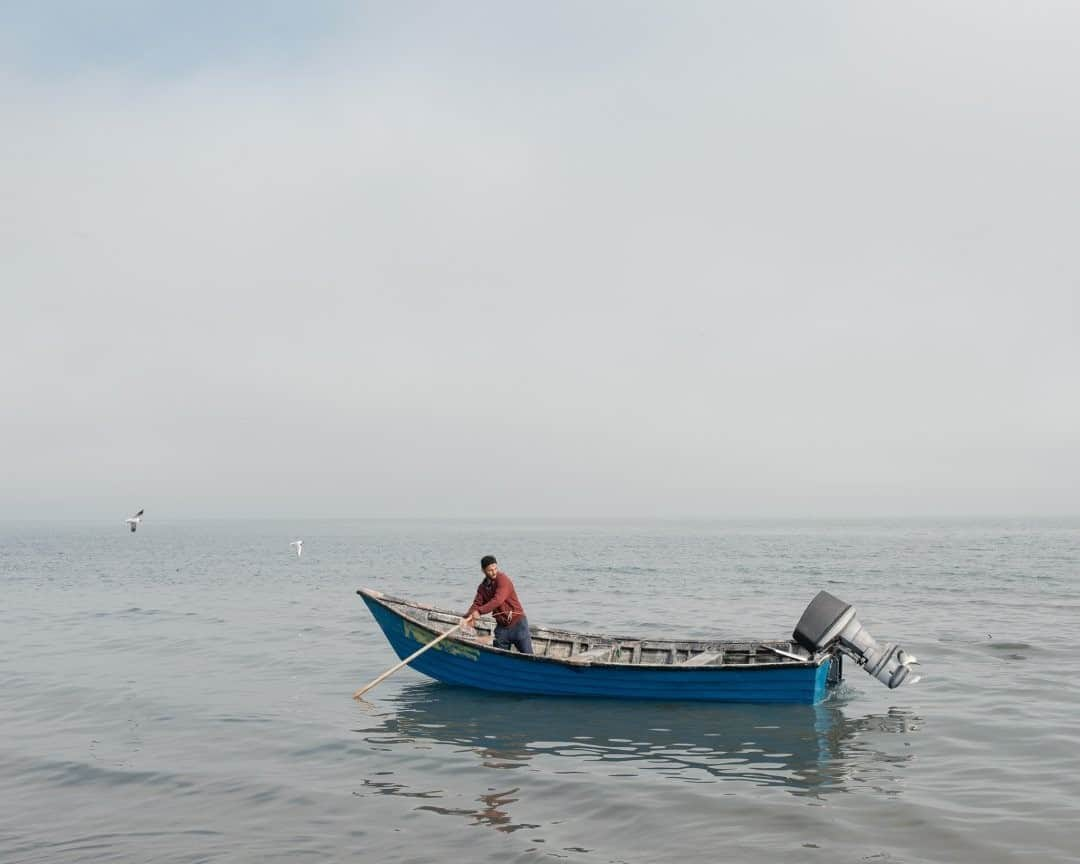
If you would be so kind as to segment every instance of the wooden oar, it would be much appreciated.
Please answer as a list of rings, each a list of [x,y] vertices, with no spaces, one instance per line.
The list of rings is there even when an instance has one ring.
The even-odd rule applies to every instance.
[[[465,622],[461,621],[431,641],[403,660],[380,675],[369,683],[357,690],[353,695],[353,699],[360,700],[363,694],[373,688],[395,672],[407,665],[416,658],[442,641],[463,626]]]

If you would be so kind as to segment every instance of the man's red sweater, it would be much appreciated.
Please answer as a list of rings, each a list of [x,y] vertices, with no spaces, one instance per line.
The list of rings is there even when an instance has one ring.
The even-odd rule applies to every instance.
[[[479,586],[474,600],[465,617],[475,611],[481,614],[493,613],[498,624],[505,626],[525,615],[523,607],[518,598],[513,584],[509,576],[501,571],[497,571],[494,580],[485,578]]]

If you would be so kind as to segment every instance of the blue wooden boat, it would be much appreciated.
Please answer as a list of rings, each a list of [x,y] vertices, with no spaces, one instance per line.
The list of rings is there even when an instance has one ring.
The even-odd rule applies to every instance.
[[[444,638],[409,664],[418,672],[444,683],[506,693],[646,700],[817,704],[841,678],[845,653],[892,688],[908,679],[908,666],[916,660],[891,644],[882,650],[859,625],[852,608],[822,591],[803,615],[791,639],[707,641],[620,637],[579,633],[538,626],[530,626],[534,655],[492,647],[493,619],[480,618],[473,633],[459,632]],[[459,623],[460,613],[387,595],[371,589],[358,591],[398,656],[403,660]]]

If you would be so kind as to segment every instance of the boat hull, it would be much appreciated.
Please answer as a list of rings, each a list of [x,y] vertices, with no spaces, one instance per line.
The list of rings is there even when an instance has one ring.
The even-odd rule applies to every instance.
[[[636,666],[608,663],[577,664],[554,658],[519,654],[449,637],[419,656],[410,665],[413,669],[443,683],[504,693],[553,696],[574,696],[634,700],[815,704],[825,698],[836,658],[827,655],[815,663],[745,667],[722,666],[681,668],[674,666]],[[440,634],[406,618],[368,594],[360,594],[399,658],[405,659]]]

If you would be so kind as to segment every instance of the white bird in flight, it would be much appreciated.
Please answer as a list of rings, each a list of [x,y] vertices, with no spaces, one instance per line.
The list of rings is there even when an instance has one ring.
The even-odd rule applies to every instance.
[[[140,509],[137,513],[125,520],[125,524],[128,524],[132,533],[136,531],[138,526],[141,522],[144,510]]]
[[[302,551],[303,541],[301,540],[290,541],[290,547],[295,546],[296,548],[296,553],[298,558],[301,557]]]

